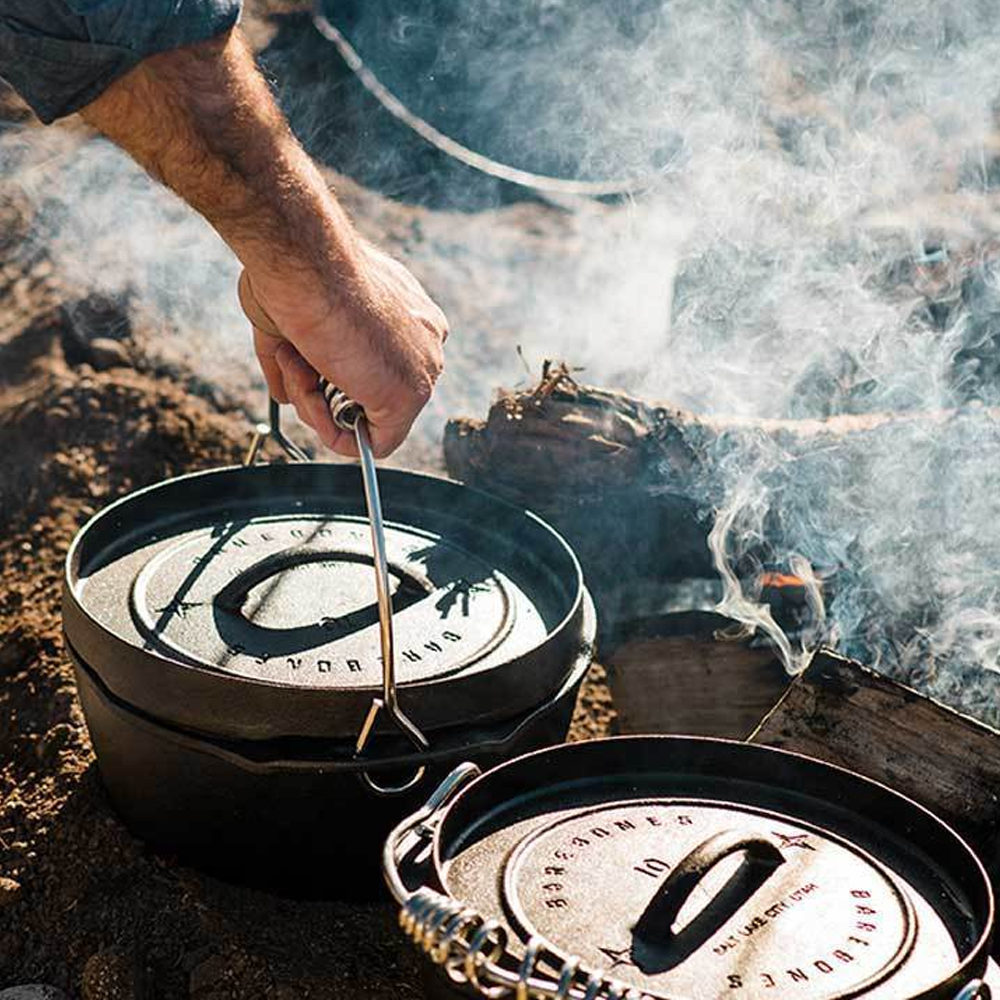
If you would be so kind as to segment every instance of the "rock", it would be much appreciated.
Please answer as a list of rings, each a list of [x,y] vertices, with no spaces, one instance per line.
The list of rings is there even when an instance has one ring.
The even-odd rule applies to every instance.
[[[184,954],[180,960],[180,964],[184,971],[189,974],[199,965],[214,953],[213,945],[204,945],[200,947]]]
[[[41,984],[24,984],[10,987],[0,990],[0,1000],[71,1000],[64,992],[54,987]]]
[[[12,673],[23,667],[34,651],[32,641],[23,629],[16,626],[13,632],[4,637],[0,642],[0,676],[6,673]],[[24,543],[28,545],[30,551],[30,543]]]
[[[39,758],[44,759],[53,757],[61,750],[69,746],[76,739],[76,732],[73,726],[68,723],[58,723],[49,730],[40,740],[36,749]]]
[[[132,367],[132,361],[125,347],[119,342],[110,338],[102,337],[97,337],[88,342],[89,359],[96,370],[104,370],[117,367]]]
[[[293,986],[286,984],[278,984],[267,994],[268,1000],[302,1000],[303,994],[300,990]]]
[[[189,982],[190,996],[199,998],[206,997],[216,987],[221,986],[228,977],[229,969],[229,961],[222,955],[214,954],[198,964],[190,973]]]
[[[117,950],[111,949],[92,955],[85,964],[81,982],[81,990],[82,1000],[138,1000],[142,995],[141,973],[136,963]]]
[[[14,879],[7,877],[0,877],[0,910],[17,903],[22,894],[22,887],[20,883]]]

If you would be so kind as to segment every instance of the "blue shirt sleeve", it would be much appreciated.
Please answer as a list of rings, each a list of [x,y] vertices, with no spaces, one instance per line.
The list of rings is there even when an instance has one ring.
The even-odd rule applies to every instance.
[[[240,0],[0,0],[0,76],[7,80],[45,123],[75,112],[100,95],[113,82],[149,55],[211,38],[231,28],[240,16]]]

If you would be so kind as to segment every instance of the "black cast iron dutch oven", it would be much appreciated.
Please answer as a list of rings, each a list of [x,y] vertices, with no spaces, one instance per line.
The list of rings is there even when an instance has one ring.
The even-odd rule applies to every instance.
[[[486,766],[565,737],[580,682],[591,660],[595,618],[574,554],[558,534],[530,513],[448,480],[394,470],[379,472],[386,519],[380,530],[386,573],[381,577],[359,468],[318,463],[252,464],[263,432],[282,438],[274,405],[271,426],[260,428],[248,465],[182,476],[127,495],[92,518],[77,535],[67,559],[63,607],[64,631],[102,778],[121,817],[142,838],[230,876],[322,894],[377,886],[378,848],[387,830],[460,760],[473,759]],[[394,674],[387,686],[377,577],[392,605],[389,655]]]
[[[706,1000],[776,998],[783,1000],[988,1000],[997,986],[988,951],[993,928],[994,897],[982,865],[958,835],[922,807],[885,787],[820,761],[764,747],[705,738],[634,736],[545,749],[504,764],[481,776],[473,764],[457,767],[423,808],[397,827],[386,842],[383,863],[388,886],[402,906],[400,923],[426,955],[426,994],[434,1000],[486,997],[496,1000]]]

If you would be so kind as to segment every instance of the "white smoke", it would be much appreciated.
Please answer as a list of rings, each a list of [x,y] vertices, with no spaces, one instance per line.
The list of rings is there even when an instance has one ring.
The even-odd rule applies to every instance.
[[[585,367],[585,380],[610,383],[702,413],[758,417],[822,417],[837,413],[963,410],[952,419],[890,422],[876,435],[818,439],[791,452],[763,434],[721,440],[703,496],[718,512],[712,545],[726,586],[723,610],[771,633],[792,670],[804,663],[804,650],[781,633],[755,599],[754,567],[778,566],[811,580],[813,629],[797,641],[826,641],[996,723],[1000,645],[999,426],[984,407],[1000,403],[1000,255],[995,244],[1000,157],[997,123],[1000,5],[975,0],[661,0],[597,5],[615,13],[581,19],[543,62],[514,59],[542,25],[573,14],[570,0],[470,0],[445,51],[456,61],[476,37],[463,23],[510,19],[510,58],[490,59],[493,110],[509,106],[514,137],[543,146],[565,136],[586,173],[649,175],[648,188],[623,205],[582,205],[572,212],[514,206],[468,217],[420,216],[423,238],[400,238],[393,247],[463,322],[448,345],[450,369],[421,433],[438,436],[444,416],[483,409],[494,386],[523,377],[515,344],[532,360],[559,355]],[[203,331],[190,350],[250,358],[231,290],[235,266],[214,235],[100,143],[46,160],[38,131],[29,140],[7,133],[0,142],[0,171],[17,171],[52,224],[39,230],[61,264],[118,294],[125,290],[174,312],[177,327]],[[312,39],[284,47],[269,64],[299,129],[320,153],[330,104],[346,97],[334,54]],[[399,150],[372,148],[371,133],[354,136],[354,156],[399,171]],[[405,24],[375,24],[389,40],[419,39],[430,13],[422,8]],[[300,58],[311,59],[311,86],[284,84]],[[545,232],[526,241],[525,219]],[[335,82],[324,92],[323,57]],[[552,67],[566,69],[552,89]]]
[[[609,219],[595,212],[577,219],[585,251],[566,295],[555,294],[561,271],[531,285],[535,334],[528,347],[583,361],[590,381],[618,380],[635,391],[701,412],[752,417],[821,417],[836,413],[967,410],[949,421],[913,419],[839,441],[825,436],[790,453],[766,435],[721,440],[704,496],[717,508],[711,543],[724,584],[722,610],[772,636],[792,672],[804,665],[808,652],[792,644],[755,597],[754,568],[764,550],[769,563],[809,577],[813,568],[829,578],[826,607],[816,602],[820,587],[811,585],[814,626],[804,639],[808,648],[821,639],[995,723],[1000,721],[1000,600],[998,582],[1000,427],[979,405],[1000,402],[1000,271],[996,251],[997,60],[1000,55],[1000,9],[984,4],[901,1],[868,4],[675,2],[667,4],[672,60],[646,69],[684,140],[685,161],[635,204]]]
[[[133,306],[154,321],[156,342],[141,345],[165,362],[186,367],[209,378],[221,376],[228,364],[241,367],[250,343],[232,290],[236,282],[237,262],[209,225],[105,140],[28,127],[0,132],[0,174],[9,196],[15,194],[30,205],[31,236],[17,251],[26,258],[41,252],[53,261],[59,282],[70,301],[68,319],[83,326],[78,332],[84,339],[116,332],[89,328],[95,321],[92,311],[72,309],[73,297],[94,297],[119,306],[119,316],[127,317]],[[247,337],[241,344],[229,335],[237,329]]]

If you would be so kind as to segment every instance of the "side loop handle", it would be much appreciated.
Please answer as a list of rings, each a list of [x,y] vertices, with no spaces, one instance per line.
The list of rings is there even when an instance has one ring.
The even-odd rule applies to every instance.
[[[475,763],[465,762],[455,767],[443,780],[422,807],[400,822],[389,834],[383,847],[383,874],[389,890],[398,903],[404,904],[412,895],[402,881],[399,871],[402,844],[413,835],[425,841],[433,835],[436,820],[464,786],[483,772]]]
[[[251,441],[242,463],[244,467],[254,466],[263,447],[267,440],[272,439],[280,446],[290,460],[294,462],[304,462],[309,460],[309,456],[299,447],[285,435],[281,427],[281,406],[275,399],[269,397],[268,421],[259,423],[255,425]]]
[[[250,445],[243,461],[244,466],[254,465],[264,444],[269,438],[274,440],[292,461],[308,461],[308,455],[292,441],[286,437],[281,428],[281,406],[273,397],[269,397],[268,421],[255,426]],[[240,274],[237,289],[239,302],[246,317],[257,330],[274,337],[281,337],[280,331],[255,296],[247,273],[244,269]]]
[[[992,991],[988,984],[981,980],[977,979],[971,981],[956,994],[954,1000],[991,1000],[992,996]]]

